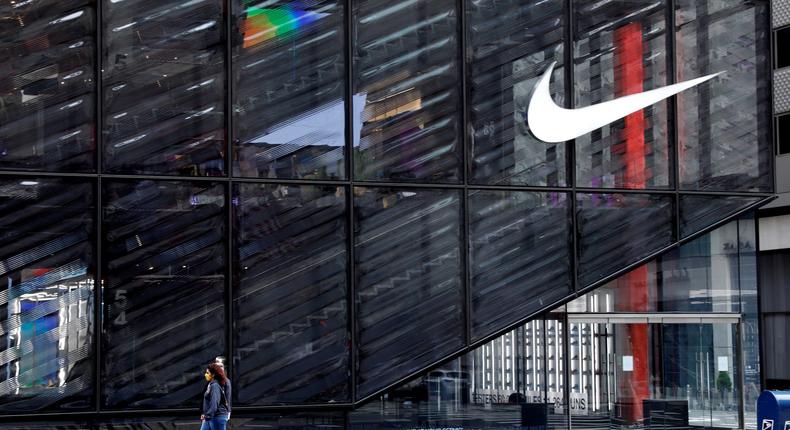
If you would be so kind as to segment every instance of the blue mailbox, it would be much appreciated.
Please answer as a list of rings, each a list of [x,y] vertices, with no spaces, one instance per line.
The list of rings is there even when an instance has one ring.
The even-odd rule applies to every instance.
[[[758,430],[790,430],[790,391],[765,391],[758,397],[757,408]]]

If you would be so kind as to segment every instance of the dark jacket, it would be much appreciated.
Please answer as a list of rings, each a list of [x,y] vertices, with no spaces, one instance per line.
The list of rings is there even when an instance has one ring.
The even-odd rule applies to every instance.
[[[231,403],[232,395],[232,390],[231,383],[230,379],[226,378],[226,382],[224,388],[224,392],[226,401],[226,405],[229,413],[232,409],[232,401]]]
[[[228,403],[218,382],[212,380],[208,385],[204,395],[202,410],[202,413],[207,420],[219,415],[229,415]]]

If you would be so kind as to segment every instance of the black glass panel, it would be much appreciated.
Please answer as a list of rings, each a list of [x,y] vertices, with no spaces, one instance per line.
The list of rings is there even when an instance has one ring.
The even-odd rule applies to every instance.
[[[614,0],[596,1],[574,0],[576,36],[574,42],[574,87],[576,108],[583,107],[609,101],[620,97],[661,87],[667,84],[667,49],[665,1],[649,0]],[[577,154],[576,159],[577,185],[585,187],[630,188],[665,188],[670,186],[667,113],[668,102],[662,101],[576,139]]]
[[[467,34],[471,57],[469,82],[471,146],[470,179],[476,183],[565,186],[567,182],[566,144],[547,144],[530,135],[526,119],[530,95],[537,80],[553,61],[558,61],[550,88],[556,102],[562,106],[564,100],[563,37],[563,2],[559,0],[528,2],[517,0],[482,0],[467,2]]]
[[[94,170],[94,94],[95,88],[94,65],[94,2],[87,0],[4,1],[0,7],[0,168],[11,169],[88,172]]]
[[[673,240],[673,228],[672,219],[674,212],[673,197],[665,195],[627,194],[577,194],[577,201],[579,272],[579,285],[584,287],[650,255],[671,244]]]
[[[358,392],[362,397],[412,372],[463,346],[462,326],[461,227],[460,212],[461,194],[453,190],[370,188],[354,188],[355,221],[355,264],[358,337],[359,344],[358,369]]]
[[[572,288],[571,259],[571,227],[569,221],[568,199],[565,193],[540,193],[509,191],[470,191],[470,267],[472,287],[472,334],[475,339],[487,335],[537,311],[569,294]]]
[[[354,3],[355,47],[354,154],[355,178],[362,180],[457,182],[461,176],[461,138],[459,81],[460,77],[457,18],[454,0],[361,0]]]
[[[104,136],[104,171],[116,173],[136,173],[202,176],[215,176],[224,174],[224,111],[225,105],[223,2],[219,0],[193,0],[188,2],[171,0],[104,1],[102,29],[104,35],[103,62],[104,123],[102,129]]]
[[[73,422],[67,422],[61,423],[49,421],[42,421],[40,422],[16,422],[18,423],[10,422],[0,423],[0,429],[5,430],[92,430],[92,427],[86,422],[79,423]]]
[[[776,118],[776,146],[778,155],[790,154],[790,114],[786,114]]]
[[[769,85],[770,60],[768,47],[769,35],[768,4],[763,2],[737,0],[721,2],[678,0],[676,13],[677,65],[677,80],[682,81],[716,73],[721,75],[678,95],[678,124],[681,185],[682,189],[733,191],[772,191],[773,181],[771,169],[772,152],[770,139],[772,106]]]
[[[760,201],[762,199],[755,197],[718,196],[684,195],[680,195],[680,224],[681,236],[685,237],[700,231],[721,221],[739,211]]]
[[[89,182],[27,177],[0,180],[0,272],[3,280],[0,289],[0,412],[17,413],[40,410],[86,409],[91,406],[93,377],[94,291],[94,186]]]
[[[207,183],[137,181],[105,182],[103,201],[103,258],[104,288],[103,401],[106,406],[130,408],[198,407],[202,398],[205,366],[225,351],[224,300],[225,247],[224,243],[226,210],[223,185]]]
[[[775,68],[782,68],[790,66],[790,27],[786,27],[775,32],[775,43],[776,59]]]
[[[252,177],[320,179],[341,179],[345,177],[345,122],[344,4],[341,0],[280,1],[233,0],[235,29],[234,48],[234,70],[236,85],[234,92],[234,175]]]
[[[174,430],[201,429],[202,422],[199,418],[199,413],[196,408],[193,418],[154,417],[148,417],[107,420],[99,423],[96,428],[100,430]]]
[[[244,430],[257,430],[261,429],[282,430],[316,430],[339,429],[345,428],[345,413],[341,412],[319,412],[313,413],[305,412],[289,414],[256,414],[253,416],[239,416],[234,412],[232,423],[233,429]]]
[[[332,187],[243,184],[237,185],[234,200],[236,206],[234,236],[237,255],[235,271],[235,337],[236,394],[239,404],[308,403],[349,401],[348,375],[349,363],[346,286],[347,282],[346,198],[344,187]]]

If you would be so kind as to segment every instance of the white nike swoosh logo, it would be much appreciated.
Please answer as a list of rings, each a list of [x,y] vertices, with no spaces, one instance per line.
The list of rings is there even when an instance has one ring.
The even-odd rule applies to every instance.
[[[558,143],[574,139],[622,118],[637,111],[718,76],[721,72],[652,90],[625,96],[609,101],[578,109],[566,109],[556,105],[549,92],[549,83],[556,61],[549,66],[536,85],[529,103],[527,119],[530,130],[534,136],[545,142],[552,143]]]

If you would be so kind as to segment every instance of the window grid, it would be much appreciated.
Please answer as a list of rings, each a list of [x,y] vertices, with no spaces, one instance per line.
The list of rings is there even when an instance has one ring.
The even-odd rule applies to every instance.
[[[348,321],[352,345],[349,375],[352,402],[345,404],[319,404],[234,407],[240,412],[339,409],[347,409],[380,395],[384,389],[360,399],[357,395],[358,334],[353,266],[355,249],[353,227],[355,223],[353,199],[353,187],[365,187],[428,188],[440,190],[462,189],[463,224],[462,228],[463,276],[465,299],[463,304],[465,348],[431,365],[438,365],[468,352],[533,317],[529,315],[522,320],[475,342],[471,342],[470,325],[469,230],[468,201],[469,191],[480,190],[570,192],[572,219],[571,269],[575,295],[583,294],[626,272],[659,254],[685,243],[770,199],[771,193],[680,190],[676,118],[677,114],[676,96],[670,99],[669,120],[674,186],[671,190],[654,190],[575,187],[575,146],[570,143],[567,170],[570,187],[554,187],[506,185],[489,186],[469,184],[468,119],[468,76],[467,39],[465,23],[467,0],[457,0],[456,8],[459,18],[462,91],[463,157],[462,182],[458,184],[389,182],[355,180],[352,142],[353,124],[353,71],[352,50],[354,39],[353,0],[345,0],[344,19],[347,45],[345,49],[345,128],[346,180],[318,180],[247,178],[233,176],[233,127],[232,102],[235,89],[232,56],[233,23],[230,15],[232,0],[224,0],[226,94],[224,118],[225,124],[225,177],[194,177],[184,176],[103,174],[103,134],[97,130],[95,157],[98,173],[62,173],[1,170],[0,177],[54,177],[94,179],[97,222],[95,237],[97,279],[102,279],[102,188],[104,180],[134,179],[141,180],[225,183],[227,247],[225,286],[225,332],[228,358],[233,357],[233,265],[230,259],[233,254],[233,224],[232,185],[240,183],[319,185],[336,185],[344,187],[347,201],[348,249]],[[674,243],[589,285],[580,285],[578,281],[578,226],[576,202],[579,193],[594,194],[638,194],[673,195],[675,214]],[[680,200],[683,195],[716,196],[745,196],[762,198],[758,203],[744,208],[698,233],[679,239]],[[71,417],[133,416],[143,413],[165,413],[177,416],[188,416],[194,413],[192,409],[168,409],[124,411],[104,410],[101,406],[103,384],[94,381],[94,407],[93,411],[19,414],[6,416]],[[96,124],[103,124],[102,52],[103,48],[103,0],[95,1],[96,20],[95,49],[95,100]],[[569,106],[573,106],[573,50],[570,45],[574,39],[572,0],[564,0],[565,90]],[[93,310],[97,328],[94,332],[94,362],[96,379],[101,375],[101,349],[103,332],[102,307],[97,305]],[[668,37],[669,83],[676,80],[675,37]],[[667,10],[667,31],[675,35],[674,13],[676,1],[670,0]],[[102,303],[101,288],[95,288],[95,303]],[[388,388],[415,376],[418,372],[390,383]],[[572,296],[558,301],[555,305],[566,303]]]

